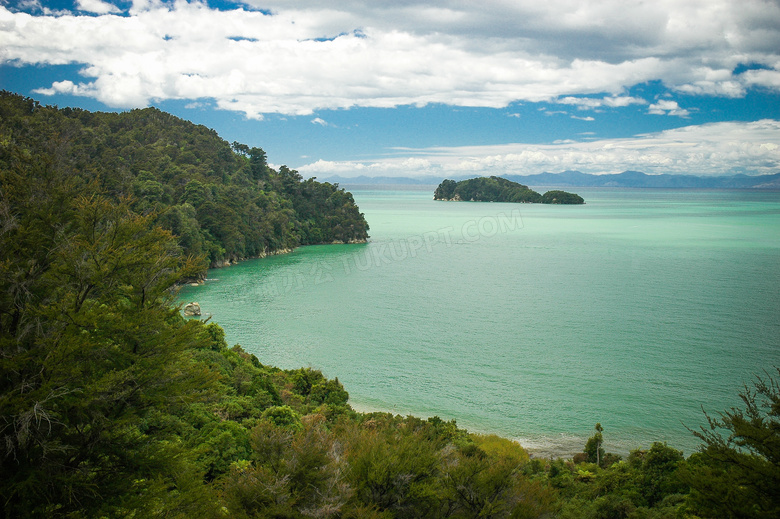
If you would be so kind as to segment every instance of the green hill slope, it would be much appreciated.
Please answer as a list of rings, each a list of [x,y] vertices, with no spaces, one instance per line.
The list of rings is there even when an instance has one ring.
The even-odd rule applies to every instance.
[[[212,266],[247,258],[261,256],[309,244],[366,241],[368,225],[350,194],[332,184],[303,179],[297,172],[283,165],[278,171],[268,167],[264,150],[222,140],[214,131],[152,108],[119,113],[94,113],[83,110],[42,106],[34,100],[4,91],[0,95],[0,165],[9,168],[25,157],[33,157],[40,167],[53,167],[70,174],[74,182],[101,188],[116,200],[131,196],[133,211],[142,214],[155,214],[155,221],[178,236],[185,253],[205,256]]]

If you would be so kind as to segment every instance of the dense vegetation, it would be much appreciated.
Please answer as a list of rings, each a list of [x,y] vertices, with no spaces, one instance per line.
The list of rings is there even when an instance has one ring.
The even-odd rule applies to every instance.
[[[282,165],[277,171],[269,167],[263,150],[236,143],[231,146],[213,131],[152,108],[121,113],[93,113],[86,110],[41,106],[36,101],[3,91],[0,95],[0,166],[9,168],[19,161],[31,159],[38,168],[47,167],[69,172],[73,182],[93,185],[115,201],[130,197],[131,210],[139,214],[153,214],[153,222],[176,234],[186,254],[204,255],[213,266],[245,258],[261,256],[307,244],[366,241],[368,226],[350,194],[337,186],[311,179],[304,181],[297,172]]]
[[[182,318],[170,287],[204,267],[155,211],[145,210],[159,199],[117,190],[122,180],[104,170],[102,178],[82,170],[72,157],[58,157],[58,143],[18,146],[7,132],[2,136],[0,171],[0,517],[125,517],[406,518],[565,518],[778,517],[780,510],[780,372],[760,379],[743,393],[744,409],[732,409],[694,433],[703,441],[702,451],[689,457],[663,443],[632,452],[625,460],[605,451],[609,436],[600,425],[574,460],[531,459],[518,444],[500,437],[469,434],[453,421],[353,412],[341,383],[309,368],[282,370],[265,365],[238,345],[229,347],[218,324]],[[41,139],[59,138],[40,124]],[[57,125],[63,122],[56,111],[48,111]]]
[[[458,182],[446,179],[439,184],[434,193],[434,200],[469,201],[556,204],[584,204],[584,199],[578,195],[558,190],[549,191],[542,195],[526,186],[500,177],[492,176],[490,177],[479,177]]]

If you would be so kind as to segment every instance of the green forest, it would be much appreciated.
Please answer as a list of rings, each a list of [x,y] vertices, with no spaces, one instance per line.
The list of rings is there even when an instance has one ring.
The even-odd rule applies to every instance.
[[[332,185],[300,180],[292,170],[270,170],[260,149],[225,144],[212,132],[150,108],[116,115],[43,107],[32,100],[5,92],[0,109],[0,514],[4,518],[638,518],[777,518],[780,511],[780,369],[761,374],[740,394],[744,405],[713,416],[702,415],[702,427],[690,432],[701,440],[701,449],[688,456],[660,442],[622,457],[608,452],[610,434],[599,423],[574,459],[534,459],[517,443],[497,436],[473,434],[444,419],[354,412],[343,384],[309,368],[283,370],[267,365],[238,345],[227,345],[223,329],[213,322],[183,318],[175,300],[177,284],[200,274],[209,264],[276,251],[299,244],[365,240],[367,226],[349,194]]]
[[[489,177],[479,177],[458,182],[454,180],[444,179],[434,191],[434,200],[492,202],[529,203],[556,204],[585,204],[584,199],[577,194],[556,190],[548,191],[542,195],[526,186],[500,177],[493,176]]]
[[[300,245],[359,242],[367,239],[368,225],[350,194],[337,186],[312,179],[304,181],[299,173],[284,166],[276,170],[270,168],[264,150],[235,142],[231,145],[211,130],[152,108],[119,113],[94,113],[85,110],[42,106],[34,100],[3,91],[0,95],[0,166],[7,169],[24,161],[29,168],[52,169],[87,191],[100,192],[115,201],[128,199],[134,213],[153,216],[154,223],[176,235],[185,254],[205,257],[214,266],[288,250]]]

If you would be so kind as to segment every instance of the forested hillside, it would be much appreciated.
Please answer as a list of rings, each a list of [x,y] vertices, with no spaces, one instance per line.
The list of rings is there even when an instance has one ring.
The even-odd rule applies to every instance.
[[[175,234],[187,254],[206,256],[211,265],[260,256],[309,244],[366,241],[368,226],[350,194],[332,184],[303,179],[298,173],[282,165],[277,172],[269,166],[263,149],[224,141],[214,131],[152,108],[119,113],[93,113],[85,110],[42,106],[34,100],[3,91],[0,95],[0,166],[8,168],[22,160],[31,160],[39,168],[52,168],[71,174],[73,182],[101,190],[114,201],[129,197],[132,211],[141,214],[152,214],[154,221]]]
[[[229,346],[218,324],[184,319],[174,303],[176,283],[201,271],[205,265],[164,217],[176,208],[194,213],[193,235],[228,252],[226,243],[198,218],[220,209],[242,215],[221,197],[236,192],[277,201],[290,226],[273,235],[301,244],[360,223],[348,194],[327,185],[299,181],[291,172],[269,170],[260,151],[215,147],[209,170],[170,158],[198,147],[176,143],[185,152],[159,152],[160,164],[146,158],[143,171],[127,165],[134,150],[168,146],[152,135],[159,122],[112,146],[96,143],[118,132],[125,115],[95,115],[38,107],[33,101],[5,95],[0,140],[0,518],[332,518],[337,519],[442,518],[776,518],[780,512],[780,391],[778,373],[767,373],[743,393],[744,409],[730,409],[695,432],[702,441],[702,451],[687,458],[673,447],[658,443],[632,452],[625,460],[608,453],[609,432],[600,426],[573,460],[531,459],[519,444],[496,436],[471,434],[450,421],[354,412],[342,383],[310,368],[283,370],[266,365],[239,345]],[[156,111],[141,110],[126,117],[159,119],[209,142],[219,142],[212,133]],[[171,184],[164,172],[189,171],[201,181],[184,175]],[[356,218],[351,225],[340,219],[339,210]],[[83,123],[80,118],[102,120],[106,126]],[[259,205],[257,226],[267,225]],[[248,240],[238,227],[236,240]]]

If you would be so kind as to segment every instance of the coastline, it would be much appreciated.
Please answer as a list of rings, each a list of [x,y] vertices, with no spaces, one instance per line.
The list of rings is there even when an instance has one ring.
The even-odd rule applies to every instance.
[[[232,256],[219,261],[210,263],[207,267],[206,270],[199,274],[197,278],[184,279],[174,285],[175,290],[185,286],[197,287],[206,284],[208,270],[226,268],[248,261],[293,253],[299,248],[315,245],[334,245],[357,244],[363,244],[368,243],[368,239],[351,239],[346,242],[339,240],[314,244],[299,245],[293,248],[286,248],[270,250],[254,256],[246,257],[242,257]]]
[[[286,248],[270,250],[265,251],[257,255],[249,257],[239,257],[233,256],[217,261],[211,263],[208,268],[210,269],[215,268],[223,268],[232,266],[244,261],[255,259],[260,259],[272,256],[287,254],[293,252],[297,247],[295,248]]]
[[[267,250],[257,255],[248,257],[240,257],[232,256],[219,261],[213,262],[209,265],[208,269],[229,267],[245,261],[292,253],[300,247],[311,245],[333,245],[356,244],[367,243],[369,239],[351,239],[345,242],[341,240],[335,240],[331,242],[326,242],[313,244],[299,245],[293,248],[287,248]]]

